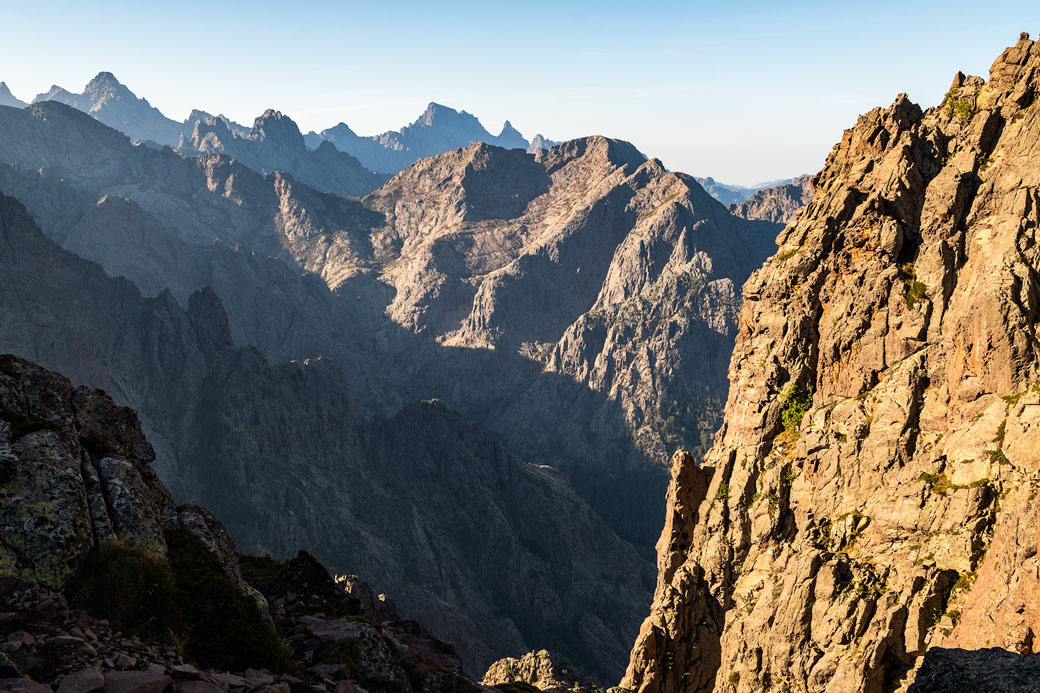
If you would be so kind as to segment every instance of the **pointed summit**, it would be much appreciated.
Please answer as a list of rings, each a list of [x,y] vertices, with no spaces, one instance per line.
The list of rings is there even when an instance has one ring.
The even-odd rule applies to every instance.
[[[508,149],[518,148],[526,150],[529,148],[529,144],[519,131],[514,128],[508,120],[506,120],[500,133],[493,143]]]
[[[24,108],[29,105],[17,99],[11,92],[5,82],[0,81],[0,106],[6,106],[18,108]]]
[[[548,149],[559,144],[560,143],[544,138],[542,134],[537,134],[532,139],[528,148],[528,153],[536,153],[541,150]]]
[[[115,76],[113,73],[106,71],[101,71],[87,84],[87,91],[93,86],[111,85],[112,86],[123,86]]]
[[[38,95],[34,101],[58,101],[89,114],[101,122],[122,132],[133,140],[150,140],[162,144],[178,145],[182,124],[167,118],[157,109],[151,106],[146,99],[137,97],[129,88],[119,82],[111,72],[101,71],[85,87],[83,93],[76,95],[54,84],[47,93]]]

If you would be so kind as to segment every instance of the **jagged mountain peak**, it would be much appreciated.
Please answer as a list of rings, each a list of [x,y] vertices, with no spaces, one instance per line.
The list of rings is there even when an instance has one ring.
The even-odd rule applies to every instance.
[[[431,101],[421,116],[413,124],[428,127],[443,126],[451,124],[479,125],[477,118],[464,110],[459,111],[447,106]]]
[[[23,108],[29,105],[14,96],[5,82],[0,81],[0,106],[6,106],[19,108]]]
[[[115,76],[112,72],[106,71],[101,71],[91,80],[86,84],[86,90],[89,91],[92,89],[109,86],[114,87],[122,87],[124,86]]]
[[[127,87],[118,81],[112,73],[103,71],[97,74],[85,87],[82,93],[74,94],[54,84],[48,92],[37,95],[33,102],[58,101],[89,114],[101,122],[122,132],[133,140],[152,141],[162,144],[178,145],[183,125],[167,118],[157,109],[151,106],[146,99],[138,97]]]
[[[542,134],[536,134],[530,142],[528,149],[528,153],[535,153],[541,150],[550,148],[560,143],[545,138]]]

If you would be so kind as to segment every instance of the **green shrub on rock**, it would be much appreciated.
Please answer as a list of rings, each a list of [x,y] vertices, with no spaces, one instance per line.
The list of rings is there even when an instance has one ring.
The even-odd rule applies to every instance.
[[[177,588],[177,603],[188,629],[187,654],[204,666],[238,671],[251,667],[264,667],[282,671],[291,665],[282,641],[263,619],[256,601],[244,594],[232,583],[216,555],[197,537],[188,530],[180,529],[166,532],[169,561]]]
[[[164,532],[169,554],[163,558],[142,547],[119,540],[105,544],[87,558],[71,585],[70,594],[73,603],[99,618],[106,618],[124,633],[177,645],[187,657],[203,667],[238,671],[253,667],[282,671],[292,668],[292,660],[284,642],[263,619],[256,601],[240,591],[228,576],[218,558],[198,537],[187,529]]]
[[[785,432],[790,433],[796,432],[804,416],[811,406],[813,393],[811,389],[805,390],[793,384],[785,392],[781,412],[781,420]]]
[[[109,619],[117,630],[146,638],[167,641],[184,631],[176,599],[176,589],[173,574],[167,561],[144,547],[127,544],[120,539],[105,544],[87,558],[70,587],[72,601],[91,613]]]

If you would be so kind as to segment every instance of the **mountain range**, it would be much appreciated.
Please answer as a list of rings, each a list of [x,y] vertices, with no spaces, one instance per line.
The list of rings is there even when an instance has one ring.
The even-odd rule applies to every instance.
[[[781,179],[759,183],[752,186],[743,186],[721,183],[710,177],[697,177],[696,179],[711,195],[724,204],[731,205],[744,203],[760,191],[797,183],[805,180],[808,176],[800,176],[793,178]]]
[[[318,133],[310,132],[305,136],[309,147],[316,148],[324,141],[332,142],[338,149],[352,154],[371,170],[388,173],[396,173],[422,158],[479,142],[495,145],[508,149],[520,148],[532,153],[542,149],[547,149],[557,144],[538,134],[529,143],[507,120],[498,136],[494,136],[484,128],[476,117],[464,111],[459,111],[432,102],[415,122],[400,129],[369,137],[358,136],[344,122]]]
[[[998,691],[1035,688],[1040,665],[1038,581],[1040,351],[1038,338],[1040,45],[1025,34],[992,64],[989,80],[957,73],[941,104],[924,110],[904,95],[861,116],[834,147],[821,172],[756,191],[738,191],[672,171],[626,142],[597,135],[528,149],[508,126],[499,145],[481,140],[434,152],[479,127],[475,117],[433,105],[417,123],[374,143],[407,155],[388,181],[328,141],[313,149],[289,118],[271,110],[247,129],[218,117],[202,116],[173,148],[131,138],[101,121],[134,108],[139,123],[154,112],[113,85],[0,111],[0,350],[0,411],[0,590],[3,624],[18,619],[71,620],[73,613],[45,588],[82,600],[70,577],[112,552],[143,550],[176,573],[192,549],[259,642],[288,633],[288,652],[314,684],[240,667],[234,688],[349,693],[358,680],[377,690],[476,690],[465,669],[508,691],[583,689],[586,680],[541,648],[556,650],[597,679],[635,693],[790,691]],[[68,626],[68,635],[19,632],[3,644],[23,666],[45,667],[33,652],[64,636],[81,663],[98,652]],[[129,648],[172,678],[179,655],[110,634],[98,620],[99,646]],[[47,679],[74,693],[101,690],[90,667]],[[391,592],[379,599],[353,573]],[[101,682],[120,680],[114,658]],[[385,662],[378,677],[362,663]],[[94,682],[72,690],[72,675]]]
[[[258,118],[252,129],[196,108],[183,123],[172,120],[121,84],[111,72],[100,72],[78,95],[56,85],[35,97],[33,102],[57,101],[87,113],[134,140],[186,148],[194,152],[220,149],[235,157],[242,154],[258,171],[273,166],[283,171],[294,172],[288,165],[303,157],[324,162],[304,166],[302,179],[314,180],[312,169],[331,166],[330,160],[338,158],[321,144],[329,141],[340,152],[360,161],[362,166],[377,174],[374,179],[383,180],[422,158],[479,142],[534,152],[557,144],[539,134],[529,142],[506,121],[500,134],[495,136],[488,132],[473,115],[431,102],[417,121],[400,129],[369,137],[358,136],[344,122],[318,133],[310,132],[302,137],[306,148],[320,153],[315,157],[308,157],[297,142],[298,138],[287,130],[296,130],[296,124],[276,111],[270,109]],[[277,113],[277,120],[287,131],[278,135],[281,141],[272,142],[263,135],[264,123]],[[23,107],[27,105],[14,97],[4,83],[0,83],[0,105]],[[324,187],[328,180],[317,184],[323,190],[352,190],[344,194],[362,195],[378,186],[358,193],[357,182]]]
[[[218,148],[196,153],[139,144],[74,108],[47,100],[25,109],[0,108],[0,189],[24,203],[7,202],[0,349],[56,369],[137,409],[158,456],[154,466],[176,498],[204,503],[221,516],[242,550],[285,556],[304,547],[337,571],[357,572],[387,587],[402,609],[457,643],[469,670],[481,671],[499,656],[548,646],[604,680],[618,676],[653,585],[649,551],[660,524],[666,470],[658,461],[677,444],[704,449],[720,412],[741,284],[773,247],[777,224],[734,217],[689,177],[667,171],[626,143],[596,136],[532,153],[479,143],[419,161],[361,200],[320,192],[288,173],[256,171]],[[273,114],[241,137],[225,124],[232,146],[260,146],[278,127],[299,133]]]

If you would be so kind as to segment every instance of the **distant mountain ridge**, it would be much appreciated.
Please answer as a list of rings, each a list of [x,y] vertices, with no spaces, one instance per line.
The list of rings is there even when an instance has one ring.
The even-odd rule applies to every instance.
[[[181,135],[178,149],[187,154],[223,153],[265,175],[279,171],[284,171],[317,190],[358,197],[368,194],[385,182],[387,177],[372,173],[354,157],[337,149],[332,143],[324,142],[316,149],[308,149],[297,125],[290,118],[277,111],[269,110],[255,120],[253,128],[246,130],[222,116],[210,116],[196,120],[190,136]]]
[[[559,144],[538,134],[530,142],[506,120],[499,135],[493,135],[470,113],[431,102],[416,121],[397,130],[367,137],[358,135],[344,122],[318,133],[310,132],[304,137],[309,146],[316,149],[322,141],[332,142],[337,148],[354,156],[371,170],[386,173],[398,173],[420,159],[481,142],[509,149],[523,149],[531,153]]]
[[[538,134],[530,142],[506,120],[498,136],[489,133],[472,114],[431,102],[416,121],[395,131],[388,131],[376,136],[359,136],[344,122],[318,133],[309,132],[302,137],[307,149],[318,151],[323,141],[331,143],[336,149],[356,159],[371,172],[394,175],[419,159],[481,142],[509,149],[518,148],[533,152],[558,144]],[[189,144],[189,152],[203,151],[194,146],[193,139],[197,124],[215,119],[222,120],[230,135],[220,135],[221,145],[212,147],[236,157],[246,151],[245,157],[263,169],[272,170],[261,162],[297,160],[306,155],[287,152],[259,154],[243,143],[232,144],[232,138],[256,139],[248,127],[195,108],[184,122],[179,122],[170,118],[125,86],[110,72],[101,72],[77,94],[56,85],[35,97],[32,102],[57,101],[87,113],[103,123],[126,134],[130,139],[178,147]],[[29,105],[14,97],[5,84],[0,83],[0,105],[23,108]],[[338,185],[327,185],[328,181],[317,183],[317,187],[334,191],[359,188],[356,180]],[[327,151],[321,155],[327,162],[334,157]],[[299,176],[298,170],[278,169]],[[363,192],[350,194],[363,194],[377,187],[378,183]],[[261,118],[276,111],[269,109]]]
[[[725,205],[740,204],[748,200],[759,191],[770,188],[774,188],[796,183],[806,176],[802,175],[790,178],[761,182],[751,186],[743,186],[721,183],[710,177],[696,177],[695,180],[699,183],[714,197]]]
[[[806,175],[789,182],[785,182],[758,190],[746,201],[728,206],[731,213],[749,220],[762,220],[785,225],[793,221],[798,211],[812,200],[813,192],[811,184],[812,176]]]

